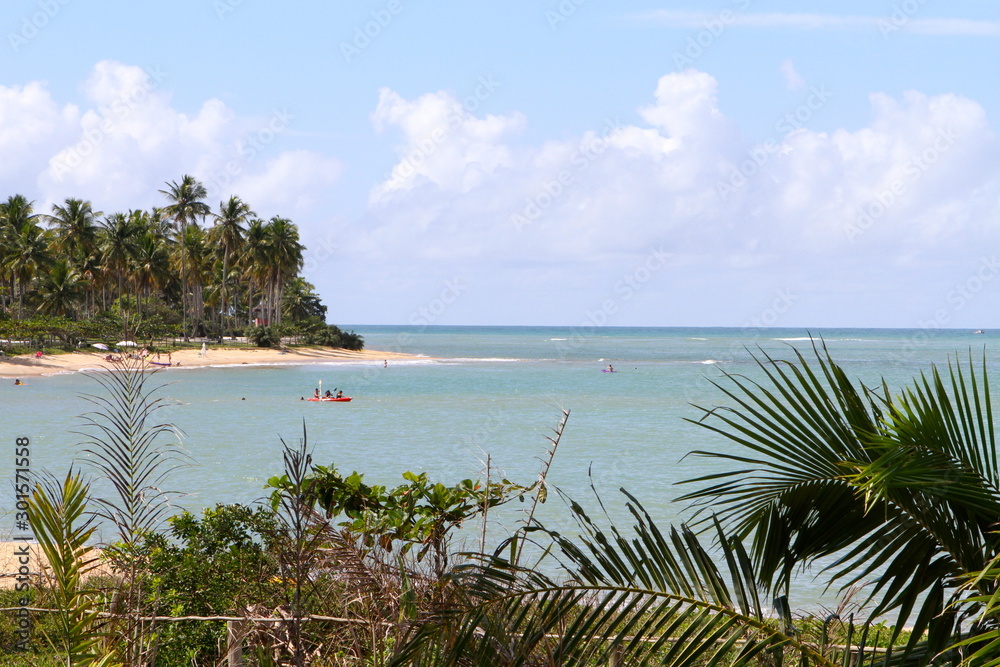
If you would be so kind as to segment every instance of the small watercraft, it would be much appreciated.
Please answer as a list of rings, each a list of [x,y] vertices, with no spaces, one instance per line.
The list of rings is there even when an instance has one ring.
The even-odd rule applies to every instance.
[[[342,397],[338,398],[334,397],[311,397],[306,400],[314,402],[348,402],[352,400],[352,397]]]
[[[973,334],[983,334],[985,333],[984,330],[980,329],[973,331]]]

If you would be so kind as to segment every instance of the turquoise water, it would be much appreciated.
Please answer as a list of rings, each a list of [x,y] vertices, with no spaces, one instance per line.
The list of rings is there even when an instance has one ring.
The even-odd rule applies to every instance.
[[[711,384],[725,372],[760,376],[746,347],[788,358],[791,345],[808,351],[810,334],[822,337],[850,376],[875,384],[882,376],[895,388],[954,353],[979,355],[993,337],[964,331],[827,329],[823,330],[686,328],[426,327],[355,326],[369,348],[422,355],[414,361],[369,364],[343,363],[302,366],[251,366],[199,369],[170,369],[155,376],[165,384],[160,393],[171,405],[159,414],[177,426],[191,465],[174,475],[170,487],[186,494],[176,503],[193,511],[216,503],[251,502],[262,498],[265,479],[281,470],[281,439],[295,443],[306,429],[316,462],[365,473],[368,481],[390,485],[400,484],[402,471],[427,471],[433,479],[449,482],[482,476],[488,454],[494,472],[528,484],[537,476],[552,431],[565,407],[572,412],[548,481],[591,506],[590,475],[613,516],[624,521],[617,489],[623,486],[639,497],[656,518],[665,523],[684,517],[676,482],[711,471],[712,462],[684,455],[694,449],[725,449],[728,443],[686,420],[700,416],[693,404],[711,406],[724,402],[722,393]],[[79,453],[79,415],[89,407],[79,395],[99,390],[96,382],[82,373],[32,378],[24,388],[3,382],[1,428],[12,467],[14,438],[31,437],[33,470],[63,473]],[[350,403],[313,403],[302,401],[321,380],[324,389],[340,388],[355,399]],[[544,507],[541,518],[564,528],[566,512],[555,498]],[[8,532],[13,523],[13,499],[0,501],[0,532]],[[510,511],[493,526],[497,535],[520,517]],[[799,602],[821,600],[817,587],[807,584]],[[600,372],[610,362],[618,373]]]

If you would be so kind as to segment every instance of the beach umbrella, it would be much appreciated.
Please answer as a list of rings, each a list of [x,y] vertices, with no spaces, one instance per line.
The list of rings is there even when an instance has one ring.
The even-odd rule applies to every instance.
[[[109,350],[109,348],[106,344],[100,343],[92,343],[91,346],[101,350],[105,350],[105,351]]]
[[[116,344],[120,347],[124,346],[131,347],[136,346],[136,343],[133,341],[120,341]]]

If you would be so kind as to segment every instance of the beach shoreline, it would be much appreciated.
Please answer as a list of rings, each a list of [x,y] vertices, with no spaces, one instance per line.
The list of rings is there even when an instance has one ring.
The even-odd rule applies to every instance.
[[[426,357],[407,354],[372,350],[352,351],[341,349],[314,347],[287,348],[283,351],[266,348],[208,348],[204,354],[198,349],[188,349],[173,351],[169,356],[161,353],[159,360],[155,354],[145,358],[149,369],[160,369],[168,371],[184,368],[199,368],[219,366],[262,365],[306,365],[316,363],[345,362],[378,363],[405,360],[426,360]],[[108,352],[85,352],[79,351],[65,354],[47,355],[37,358],[33,355],[22,355],[0,359],[0,379],[16,379],[78,372],[86,370],[106,370],[112,366],[106,359]],[[171,366],[152,364],[158,361],[165,365],[169,360]]]

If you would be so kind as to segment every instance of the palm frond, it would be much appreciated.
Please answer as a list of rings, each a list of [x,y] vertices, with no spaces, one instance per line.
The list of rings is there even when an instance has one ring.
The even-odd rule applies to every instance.
[[[742,537],[753,536],[751,555],[763,584],[776,592],[787,591],[792,571],[821,559],[837,556],[827,570],[833,582],[848,588],[874,578],[869,594],[878,601],[873,614],[898,608],[902,624],[923,597],[917,616],[918,628],[939,631],[944,621],[935,620],[960,573],[981,568],[1000,543],[990,530],[1000,513],[999,475],[985,357],[980,372],[970,353],[967,366],[950,360],[946,377],[934,367],[894,398],[884,381],[879,392],[850,381],[826,348],[813,341],[814,362],[795,349],[793,362],[777,360],[762,352],[754,358],[767,381],[727,375],[727,383],[715,383],[732,406],[702,409],[700,424],[739,446],[736,452],[696,452],[701,456],[734,464],[730,469],[686,481],[702,487],[680,497],[701,512],[711,508],[725,527]]]
[[[722,565],[703,547],[696,533],[684,526],[662,533],[638,500],[624,491],[633,523],[631,535],[622,534],[613,524],[605,531],[577,503],[568,502],[580,533],[575,539],[537,525],[534,534],[552,539],[568,581],[558,582],[539,572],[521,568],[494,554],[455,571],[453,588],[464,596],[458,611],[443,614],[420,626],[399,650],[391,665],[583,665],[606,664],[736,667],[766,659],[780,665],[785,660],[823,665],[839,665],[842,656],[828,657],[818,645],[803,640],[762,607],[751,560],[739,540],[725,536],[719,523],[714,523]]]

